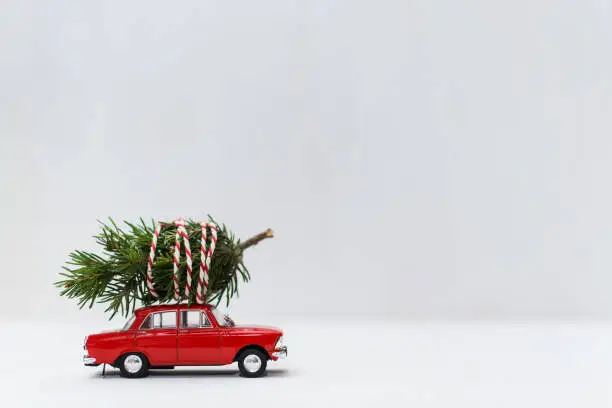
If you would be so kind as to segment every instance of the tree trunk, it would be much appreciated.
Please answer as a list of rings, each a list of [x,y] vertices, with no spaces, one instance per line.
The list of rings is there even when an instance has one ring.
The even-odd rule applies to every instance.
[[[264,231],[248,239],[240,244],[240,248],[243,250],[248,248],[257,244],[261,241],[265,239],[270,238],[274,236],[272,230],[268,228]]]

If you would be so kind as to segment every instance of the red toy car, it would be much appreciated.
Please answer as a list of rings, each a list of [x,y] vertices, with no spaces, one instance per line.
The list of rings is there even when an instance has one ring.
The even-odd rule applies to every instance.
[[[283,332],[276,328],[236,326],[232,319],[211,305],[192,305],[181,304],[153,306],[138,309],[121,330],[90,335],[85,338],[83,363],[88,366],[97,366],[101,364],[109,364],[118,368],[123,377],[134,378],[143,377],[148,374],[149,369],[172,368],[176,366],[227,365],[237,361],[241,374],[246,377],[259,377],[265,373],[268,361],[287,357],[287,347],[283,345]]]

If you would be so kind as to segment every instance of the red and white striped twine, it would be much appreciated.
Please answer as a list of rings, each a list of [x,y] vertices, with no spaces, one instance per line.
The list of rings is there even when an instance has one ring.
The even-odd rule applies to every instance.
[[[173,260],[174,266],[174,271],[173,275],[174,285],[174,300],[180,300],[180,293],[178,277],[180,250],[180,238],[183,238],[183,242],[185,247],[186,260],[187,264],[187,284],[185,290],[186,297],[189,297],[191,287],[192,271],[192,257],[190,249],[189,239],[184,224],[184,218],[179,218],[174,222],[177,227]]]
[[[211,222],[201,222],[202,231],[201,234],[201,247],[200,268],[196,293],[197,303],[204,304],[204,297],[207,291],[209,282],[209,273],[212,256],[215,250],[217,238],[217,232],[216,225]],[[177,227],[175,239],[173,259],[173,268],[174,300],[180,300],[180,292],[178,275],[180,260],[180,240],[182,237],[185,249],[187,268],[187,280],[185,290],[185,296],[188,300],[191,294],[192,280],[192,254],[190,248],[189,239],[183,218],[179,218],[173,222]],[[153,285],[152,274],[153,261],[155,256],[158,238],[163,225],[155,221],[155,227],[152,239],[151,247],[147,265],[147,287],[152,296],[157,299],[159,296]],[[207,228],[210,228],[211,236],[210,244],[207,249]]]
[[[198,284],[196,292],[196,299],[199,304],[204,304],[204,296],[208,288],[209,278],[209,272],[211,259],[215,249],[217,236],[216,226],[212,223],[201,222],[202,231],[201,234],[201,245],[200,268],[198,279]],[[207,236],[206,235],[207,226],[211,231],[211,241],[207,252],[206,247]]]
[[[147,277],[146,275],[147,282],[147,286],[150,292],[153,297],[158,298],[159,296],[155,290],[153,286],[152,277],[152,268],[153,262],[155,255],[157,242],[158,238],[161,228],[161,224],[156,222],[151,245],[150,252],[148,260],[147,269]]]

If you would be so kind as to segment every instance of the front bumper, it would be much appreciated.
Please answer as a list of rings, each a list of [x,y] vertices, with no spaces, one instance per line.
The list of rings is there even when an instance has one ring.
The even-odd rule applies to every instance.
[[[285,345],[274,350],[273,355],[273,357],[281,359],[283,359],[287,357],[287,348]]]

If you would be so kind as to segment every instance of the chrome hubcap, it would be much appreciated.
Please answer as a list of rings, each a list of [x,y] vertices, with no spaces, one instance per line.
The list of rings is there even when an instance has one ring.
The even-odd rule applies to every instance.
[[[139,356],[135,355],[129,355],[124,361],[124,367],[129,373],[134,374],[140,371],[142,367],[142,360]]]
[[[257,372],[260,368],[262,364],[260,357],[254,354],[251,354],[246,356],[243,363],[246,370],[251,373]]]

